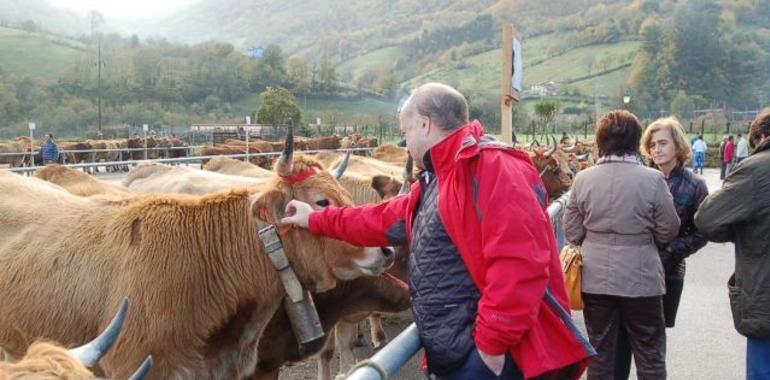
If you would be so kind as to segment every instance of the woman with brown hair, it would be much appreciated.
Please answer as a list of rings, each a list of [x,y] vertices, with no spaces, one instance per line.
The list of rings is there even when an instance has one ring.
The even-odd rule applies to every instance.
[[[636,362],[638,380],[666,378],[665,357],[665,327],[662,298],[665,291],[664,272],[657,248],[671,242],[679,230],[679,222],[672,198],[663,176],[659,171],[644,166],[639,153],[639,146],[642,128],[637,118],[628,111],[613,111],[601,118],[596,126],[596,139],[600,158],[595,166],[582,171],[576,176],[564,217],[565,235],[571,244],[582,246],[583,262],[582,285],[585,322],[590,341],[598,353],[588,368],[588,379],[609,379],[613,377],[618,333],[625,325]]]
[[[648,126],[641,140],[640,148],[643,155],[651,162],[651,166],[661,171],[665,177],[669,190],[673,197],[675,206],[680,222],[679,232],[676,238],[667,244],[659,247],[659,252],[665,273],[666,293],[663,298],[664,315],[666,327],[673,328],[682,293],[685,273],[685,258],[696,252],[707,243],[705,237],[696,230],[693,220],[698,207],[708,194],[708,189],[703,179],[684,168],[684,164],[691,156],[691,149],[687,141],[683,127],[675,117],[668,117],[657,120]],[[620,329],[616,359],[615,380],[628,379],[631,365],[631,348],[625,329]]]

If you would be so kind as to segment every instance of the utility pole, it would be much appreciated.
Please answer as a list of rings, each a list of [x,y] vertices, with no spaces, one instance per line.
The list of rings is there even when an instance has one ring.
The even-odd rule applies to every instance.
[[[102,129],[102,100],[101,77],[102,66],[101,57],[101,40],[102,42],[101,34],[99,34],[98,41],[98,51],[97,60],[98,74],[97,78],[98,106],[98,137],[100,140],[103,136]]]
[[[102,139],[102,102],[101,79],[102,62],[101,57],[101,52],[102,34],[96,30],[100,25],[104,23],[104,18],[98,11],[90,11],[91,21],[91,34],[92,40],[98,32],[97,46],[97,96],[98,118],[98,138]]]

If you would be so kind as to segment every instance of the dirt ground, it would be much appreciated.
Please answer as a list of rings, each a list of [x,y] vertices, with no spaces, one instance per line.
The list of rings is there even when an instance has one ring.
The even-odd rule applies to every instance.
[[[311,358],[302,362],[290,364],[281,369],[280,380],[286,380],[317,379],[317,367],[315,358]],[[397,335],[412,322],[411,310],[396,314],[383,315],[383,324],[390,340]],[[419,354],[414,357],[403,367],[401,371],[389,379],[395,380],[422,380],[424,377],[420,375],[418,370],[421,355]],[[361,360],[371,356],[376,352],[372,349],[371,340],[368,333],[369,329],[367,324],[365,329],[361,330],[366,333],[364,337],[367,343],[365,347],[357,347],[354,351],[357,359]],[[335,374],[339,367],[338,359],[339,355],[335,352],[335,358],[332,364],[332,370]]]

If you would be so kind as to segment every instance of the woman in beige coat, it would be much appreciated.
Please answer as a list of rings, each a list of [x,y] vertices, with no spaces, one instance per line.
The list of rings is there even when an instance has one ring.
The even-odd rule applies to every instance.
[[[582,246],[583,260],[582,286],[584,305],[584,317],[590,341],[598,353],[590,365],[588,372],[589,379],[612,379],[618,330],[625,327],[628,333],[636,363],[638,380],[666,378],[665,359],[665,325],[663,313],[662,297],[665,292],[664,273],[657,249],[678,235],[679,221],[670,192],[661,172],[643,166],[639,153],[639,146],[642,128],[636,117],[628,111],[612,111],[597,122],[596,139],[600,158],[595,166],[580,172],[575,179],[564,219],[566,238],[572,244]]]

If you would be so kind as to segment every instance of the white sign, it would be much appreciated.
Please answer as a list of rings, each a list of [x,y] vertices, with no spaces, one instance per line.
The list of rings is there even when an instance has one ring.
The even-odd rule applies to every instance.
[[[316,125],[321,125],[321,119],[322,118],[318,117],[317,116]]]
[[[148,124],[143,124],[143,128],[142,126],[144,132],[147,132],[149,128],[148,129]]]
[[[512,88],[512,92],[521,92],[522,86],[522,75],[523,71],[522,52],[522,46],[521,42],[516,38],[513,39],[512,60],[512,80],[511,84]]]
[[[251,124],[251,120],[250,116],[246,116],[246,124],[249,125]]]
[[[33,122],[29,122],[28,125],[29,130],[34,131],[36,128],[36,124]]]

